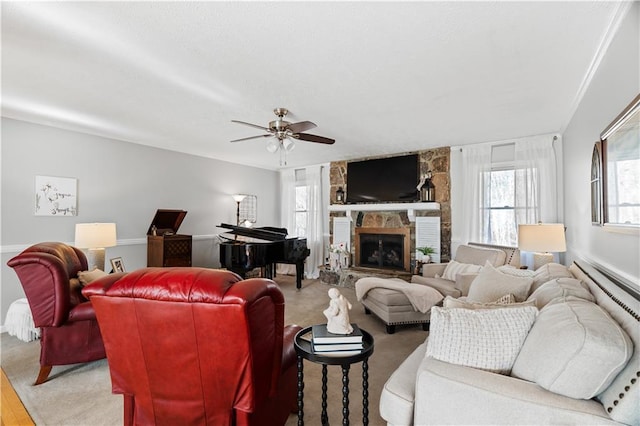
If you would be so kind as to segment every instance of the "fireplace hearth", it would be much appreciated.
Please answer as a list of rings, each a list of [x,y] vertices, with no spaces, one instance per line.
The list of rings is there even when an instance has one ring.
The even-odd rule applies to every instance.
[[[355,256],[355,263],[357,267],[410,271],[410,230],[406,228],[357,228],[355,231],[356,235]]]

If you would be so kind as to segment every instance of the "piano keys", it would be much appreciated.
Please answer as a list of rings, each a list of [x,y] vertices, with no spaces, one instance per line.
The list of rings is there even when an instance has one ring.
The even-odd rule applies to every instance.
[[[266,227],[262,228],[248,228],[222,223],[219,227],[231,230],[218,236],[222,239],[220,246],[220,262],[222,266],[238,274],[244,278],[247,272],[255,268],[263,268],[265,272],[265,277],[272,279],[275,275],[275,263],[295,264],[296,268],[296,287],[300,290],[304,271],[304,262],[310,253],[305,238],[287,237],[287,230],[283,228]]]

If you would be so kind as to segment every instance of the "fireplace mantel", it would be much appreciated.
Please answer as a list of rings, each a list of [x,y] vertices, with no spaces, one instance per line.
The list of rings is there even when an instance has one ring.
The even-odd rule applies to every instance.
[[[351,217],[351,211],[391,211],[406,210],[408,218],[411,222],[415,222],[415,211],[438,210],[440,209],[440,204],[433,202],[420,202],[416,203],[394,203],[366,204],[334,204],[329,206],[329,212],[346,212],[346,217]]]

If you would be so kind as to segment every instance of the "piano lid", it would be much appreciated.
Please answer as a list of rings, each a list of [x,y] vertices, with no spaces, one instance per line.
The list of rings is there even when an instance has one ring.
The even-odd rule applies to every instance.
[[[280,232],[262,229],[248,228],[223,223],[217,226],[223,228],[230,229],[229,234],[237,235],[256,239],[270,242],[277,241],[282,241],[287,239],[287,234]]]

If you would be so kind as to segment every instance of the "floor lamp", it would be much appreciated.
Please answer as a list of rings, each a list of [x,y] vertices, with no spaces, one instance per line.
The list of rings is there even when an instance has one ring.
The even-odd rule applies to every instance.
[[[234,200],[235,200],[237,205],[236,216],[237,222],[237,226],[240,226],[240,204],[246,197],[246,195],[242,194],[235,194],[233,195],[232,196]]]
[[[88,254],[87,258],[89,270],[97,269],[104,270],[105,256],[105,248],[115,246],[116,244],[116,223],[78,223],[75,228],[75,242],[74,244],[77,248],[88,249]]]
[[[566,252],[565,228],[563,224],[549,223],[548,224],[538,223],[539,224],[518,225],[518,247],[521,251],[534,252],[534,271],[543,265],[553,261],[553,255],[551,252]]]

